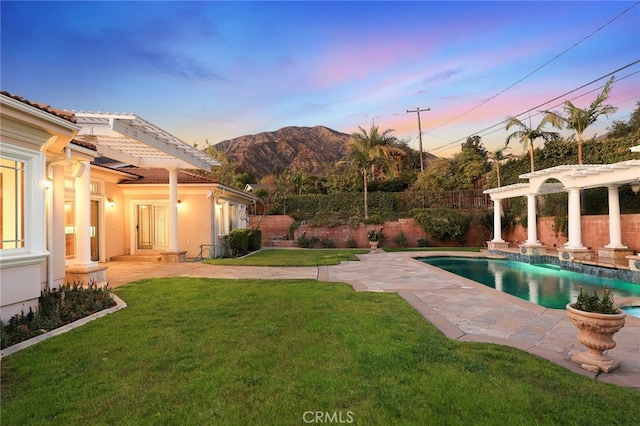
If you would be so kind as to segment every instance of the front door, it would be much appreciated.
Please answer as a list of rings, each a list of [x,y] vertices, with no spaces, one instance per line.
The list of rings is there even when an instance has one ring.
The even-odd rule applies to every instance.
[[[168,228],[167,203],[149,203],[147,204],[138,204],[136,207],[136,250],[166,250],[168,247]]]

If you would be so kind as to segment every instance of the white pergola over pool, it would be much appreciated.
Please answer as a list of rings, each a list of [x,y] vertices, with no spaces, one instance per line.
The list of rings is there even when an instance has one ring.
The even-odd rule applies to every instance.
[[[521,183],[487,190],[483,192],[488,194],[494,203],[494,239],[488,243],[490,250],[498,251],[509,246],[501,237],[502,200],[522,196],[527,196],[527,240],[520,247],[520,253],[524,255],[544,255],[547,251],[537,238],[536,207],[536,196],[564,191],[568,193],[568,240],[565,246],[559,249],[560,258],[567,261],[582,260],[591,260],[592,252],[582,244],[580,201],[580,190],[601,187],[608,187],[609,225],[609,244],[597,251],[600,257],[628,257],[631,270],[639,271],[635,264],[639,258],[622,243],[619,198],[619,186],[631,185],[635,193],[640,189],[640,160],[630,160],[617,163],[602,165],[563,165],[520,175],[520,179],[528,179],[529,183]],[[640,145],[630,148],[634,152],[640,152]]]

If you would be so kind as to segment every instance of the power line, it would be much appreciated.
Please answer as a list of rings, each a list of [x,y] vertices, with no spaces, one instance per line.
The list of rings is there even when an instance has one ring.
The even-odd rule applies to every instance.
[[[614,74],[639,63],[640,63],[640,59],[637,60],[615,70],[591,81],[581,86],[531,108],[513,116],[518,117],[538,109],[543,106],[558,100],[566,96]],[[437,147],[429,151],[434,152],[443,149],[466,140],[466,137],[464,137]],[[495,127],[500,126],[508,122],[508,118],[499,122],[484,129],[472,133],[473,136],[489,130]],[[638,73],[639,71],[637,71],[617,80],[620,81]],[[573,100],[599,89],[597,88],[591,91],[574,98]],[[557,105],[551,108],[559,106]]]
[[[492,96],[486,99],[479,104],[457,116],[434,128],[432,130],[438,129],[464,116],[509,90],[546,66],[591,37],[639,4],[640,2],[637,2],[610,20],[576,43],[526,75],[511,85]]]

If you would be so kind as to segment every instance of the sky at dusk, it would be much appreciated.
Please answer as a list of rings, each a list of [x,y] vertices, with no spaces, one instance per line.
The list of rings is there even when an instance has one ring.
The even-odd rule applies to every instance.
[[[590,104],[613,72],[616,78],[608,103],[619,108],[617,114],[601,119],[588,130],[586,136],[605,133],[614,120],[628,120],[640,98],[640,4],[633,2],[600,1],[390,2],[219,2],[215,1],[57,2],[1,2],[1,90],[62,109],[81,111],[126,112],[140,116],[189,143],[200,145],[291,126],[325,126],[348,134],[375,123],[418,149],[418,117],[406,110],[431,109],[421,113],[424,150],[443,157],[457,151],[467,137],[478,134],[490,151],[505,143],[504,119],[515,115],[536,127],[540,120],[539,110],[558,109],[566,99],[583,108]],[[512,152],[521,153],[522,147],[515,142]]]

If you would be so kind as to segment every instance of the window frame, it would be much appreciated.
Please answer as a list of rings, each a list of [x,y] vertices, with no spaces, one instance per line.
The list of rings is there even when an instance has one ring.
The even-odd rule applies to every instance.
[[[24,247],[0,249],[0,266],[4,267],[38,263],[49,255],[46,249],[46,232],[45,173],[46,159],[43,153],[7,143],[3,143],[0,157],[7,160],[20,162],[24,164],[24,189],[23,194],[24,216],[23,220],[24,228]]]

